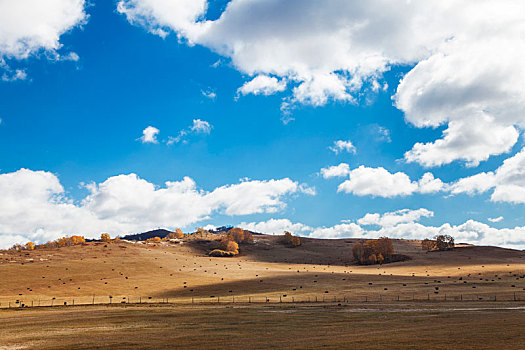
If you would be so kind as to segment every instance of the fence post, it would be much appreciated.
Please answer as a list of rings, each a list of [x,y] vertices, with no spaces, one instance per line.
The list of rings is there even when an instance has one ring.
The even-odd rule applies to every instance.
[[[219,305],[220,303],[220,297],[218,295],[217,299]]]
[[[251,303],[251,297],[249,297],[249,303]]]
[[[92,304],[94,305],[95,303],[95,297],[93,294]]]
[[[72,299],[72,304],[74,307],[74,299]]]

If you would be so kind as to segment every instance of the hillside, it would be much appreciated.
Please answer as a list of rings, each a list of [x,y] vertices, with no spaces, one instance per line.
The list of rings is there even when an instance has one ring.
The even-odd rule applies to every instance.
[[[304,238],[301,247],[288,248],[278,243],[279,236],[256,236],[255,244],[241,244],[240,255],[230,258],[213,258],[205,255],[217,242],[195,238],[176,244],[163,243],[157,246],[123,241],[115,243],[90,242],[84,245],[20,252],[0,251],[0,273],[2,280],[0,287],[0,308],[16,301],[54,300],[89,302],[94,296],[99,302],[113,300],[133,302],[142,299],[169,298],[187,303],[193,298],[207,300],[215,298],[279,298],[300,300],[317,296],[356,298],[385,298],[442,297],[489,298],[494,295],[510,297],[516,293],[525,300],[525,252],[494,247],[460,246],[449,252],[422,252],[418,240],[394,240],[395,251],[410,256],[412,260],[383,265],[357,266],[352,257],[351,248],[357,239],[328,240]]]

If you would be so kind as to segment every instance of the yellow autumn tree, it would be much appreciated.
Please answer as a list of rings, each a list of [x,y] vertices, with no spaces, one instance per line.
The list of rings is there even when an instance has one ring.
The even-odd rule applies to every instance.
[[[245,233],[243,229],[236,227],[231,229],[228,232],[228,237],[229,239],[238,243],[240,243],[244,241]]]
[[[107,233],[102,233],[101,236],[100,240],[107,243],[111,241],[110,235]]]
[[[35,248],[35,243],[31,242],[27,242],[25,245],[25,248],[28,250],[34,250]]]

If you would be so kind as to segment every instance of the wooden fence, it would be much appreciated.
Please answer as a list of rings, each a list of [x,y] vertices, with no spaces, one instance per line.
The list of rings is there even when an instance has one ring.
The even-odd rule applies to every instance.
[[[153,304],[174,304],[187,305],[208,304],[273,304],[314,303],[369,303],[416,302],[476,302],[481,301],[518,302],[525,302],[525,292],[515,292],[513,293],[487,294],[451,294],[435,295],[431,294],[393,295],[372,294],[368,295],[353,296],[337,295],[339,296],[316,295],[311,294],[296,296],[284,295],[260,296],[236,296],[232,295],[224,296],[199,296],[180,298],[182,297],[120,296],[61,297],[55,298],[21,298],[17,300],[0,300],[0,309],[13,308],[46,307],[89,305]]]

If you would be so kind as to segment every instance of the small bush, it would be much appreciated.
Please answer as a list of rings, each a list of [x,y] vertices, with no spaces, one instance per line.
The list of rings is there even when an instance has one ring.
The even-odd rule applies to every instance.
[[[227,251],[219,249],[214,249],[216,250],[212,250],[209,254],[209,256],[216,257],[231,257],[237,255],[237,253],[232,251]]]
[[[228,238],[224,238],[219,244],[219,248],[220,250],[233,252],[236,254],[238,254],[239,248],[239,244],[233,241]]]

